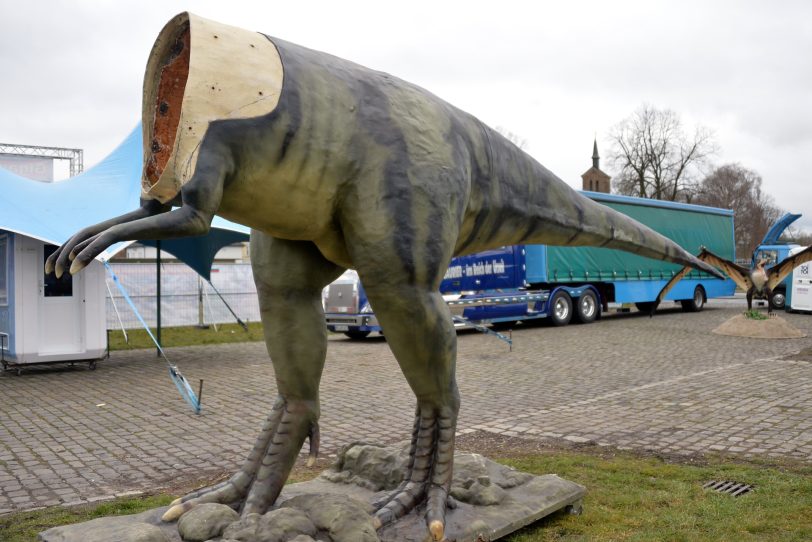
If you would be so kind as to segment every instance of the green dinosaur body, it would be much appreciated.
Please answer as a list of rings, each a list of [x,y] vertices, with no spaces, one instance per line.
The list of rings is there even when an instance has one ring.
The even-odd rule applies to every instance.
[[[194,175],[181,188],[179,208],[147,199],[140,210],[83,230],[56,252],[45,269],[61,273],[72,258],[71,273],[78,271],[110,244],[126,239],[156,239],[206,233],[214,213],[252,228],[251,254],[268,348],[280,396],[243,468],[230,481],[187,497],[166,515],[170,520],[199,502],[243,502],[243,513],[263,512],[274,502],[306,437],[318,443],[318,389],[326,352],[326,335],[320,299],[321,289],[349,266],[357,269],[392,350],[417,400],[409,477],[399,489],[378,503],[377,520],[384,525],[427,501],[426,518],[434,539],[441,540],[451,474],[459,396],[455,380],[456,337],[448,309],[437,288],[453,256],[516,243],[606,246],[710,270],[674,243],[631,219],[579,195],[540,164],[477,119],[412,84],[335,57],[261,35],[273,43],[284,67],[284,80],[276,107],[269,114],[245,119],[218,119],[210,122],[199,149]]]
[[[423,89],[393,77],[344,60],[272,38],[282,60],[286,78],[277,108],[269,115],[252,120],[217,121],[215,125],[237,165],[236,173],[228,177],[217,214],[278,238],[313,241],[326,258],[343,267],[357,267],[351,248],[379,236],[374,232],[397,231],[391,242],[403,241],[396,251],[406,268],[423,266],[444,269],[452,256],[520,242],[575,245],[603,245],[661,258],[690,261],[674,244],[645,227],[582,196],[494,130]]]

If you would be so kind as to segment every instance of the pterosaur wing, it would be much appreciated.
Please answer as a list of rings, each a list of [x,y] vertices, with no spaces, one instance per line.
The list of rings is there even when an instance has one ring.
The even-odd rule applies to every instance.
[[[681,279],[693,269],[688,266],[686,266],[683,268],[669,280],[660,292],[657,297],[655,301],[655,307],[659,305],[663,300],[667,294],[673,287]]]
[[[735,263],[720,257],[714,254],[703,247],[697,258],[709,264],[719,268],[732,279],[740,287],[746,291],[752,286],[752,282],[749,276],[749,270]],[[691,271],[691,267],[686,266],[671,278],[662,289],[658,295],[651,310],[652,315],[657,307],[662,301],[675,284]]]
[[[697,258],[703,261],[719,268],[727,274],[742,290],[747,291],[753,286],[750,276],[750,270],[733,262],[720,257],[711,252],[704,247]]]
[[[807,262],[812,261],[812,245],[798,253],[783,260],[768,270],[768,279],[767,288],[773,289],[788,275],[792,272],[795,267]]]

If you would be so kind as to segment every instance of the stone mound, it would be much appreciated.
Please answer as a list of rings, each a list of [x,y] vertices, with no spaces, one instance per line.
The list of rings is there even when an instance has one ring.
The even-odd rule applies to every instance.
[[[758,320],[746,317],[743,313],[728,320],[714,330],[712,332],[721,335],[755,338],[776,339],[789,339],[806,337],[806,333],[796,328],[784,319],[778,316],[773,317],[763,320]]]

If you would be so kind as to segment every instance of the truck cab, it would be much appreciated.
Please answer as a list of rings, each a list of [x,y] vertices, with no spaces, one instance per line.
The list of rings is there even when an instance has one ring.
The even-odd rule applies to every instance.
[[[381,332],[381,328],[373,312],[357,273],[355,270],[349,269],[323,290],[322,298],[328,331],[342,333],[352,339],[363,339],[373,332]]]
[[[751,268],[760,260],[765,258],[768,262],[765,267],[769,268],[782,261],[802,248],[799,244],[779,241],[781,236],[791,224],[803,215],[787,213],[774,224],[754,251],[751,260]],[[788,299],[791,294],[792,286],[792,274],[773,290],[772,305],[774,309],[782,310],[786,308]]]

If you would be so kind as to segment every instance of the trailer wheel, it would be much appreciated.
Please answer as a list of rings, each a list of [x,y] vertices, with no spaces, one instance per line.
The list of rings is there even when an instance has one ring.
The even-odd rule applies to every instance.
[[[370,333],[370,331],[348,331],[343,334],[352,340],[361,340],[367,337]]]
[[[772,293],[774,294],[770,300],[771,305],[774,310],[782,310],[785,308],[786,300],[786,296],[784,290],[779,290]]]
[[[699,312],[703,310],[705,303],[705,292],[701,286],[696,286],[692,298],[687,300],[681,300],[682,309],[686,312]]]
[[[572,317],[572,301],[569,295],[563,291],[558,291],[553,297],[550,303],[551,310],[549,318],[553,325],[558,326],[563,326],[568,324]]]
[[[597,297],[593,291],[589,290],[585,290],[577,300],[575,314],[579,322],[586,324],[593,322],[597,317],[599,308]]]

